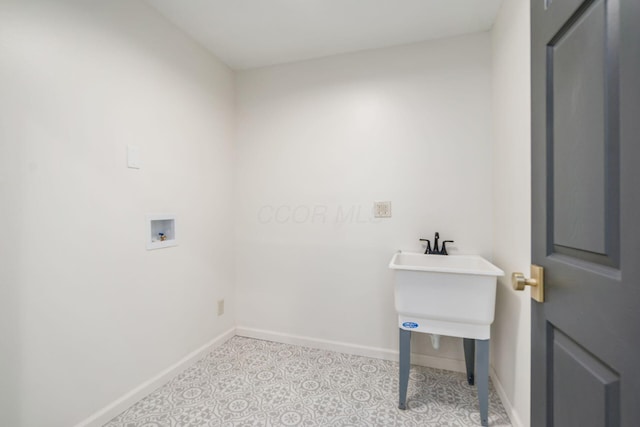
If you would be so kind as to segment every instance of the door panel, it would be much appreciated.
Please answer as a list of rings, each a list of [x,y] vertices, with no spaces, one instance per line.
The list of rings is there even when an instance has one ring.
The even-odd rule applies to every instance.
[[[604,54],[605,26],[604,1],[598,1],[570,24],[563,27],[548,46],[548,96],[552,134],[548,141],[553,161],[547,166],[553,169],[550,173],[553,196],[549,208],[553,208],[554,245],[562,246],[600,254],[606,254],[605,233],[605,152],[605,99]],[[590,55],[582,55],[587,50]]]
[[[531,0],[532,51],[532,262],[545,267],[545,303],[532,302],[532,425],[564,427],[583,426],[638,426],[640,416],[640,254],[640,59],[640,0]]]
[[[552,330],[553,347],[551,368],[547,375],[552,385],[553,401],[553,420],[555,426],[582,426],[586,427],[615,426],[619,425],[619,412],[620,408],[619,393],[619,376],[612,370],[591,354],[560,331]],[[575,406],[576,402],[580,402],[579,406]]]
[[[549,242],[548,254],[557,253],[589,262],[615,267],[619,266],[619,176],[618,53],[618,25],[613,1],[597,0],[583,3],[552,35],[546,46],[546,85],[548,158],[547,163],[547,207]]]

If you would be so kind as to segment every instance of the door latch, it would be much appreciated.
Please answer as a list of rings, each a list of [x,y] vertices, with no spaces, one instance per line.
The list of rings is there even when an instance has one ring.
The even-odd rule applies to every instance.
[[[531,298],[539,302],[544,302],[544,268],[537,265],[531,265],[531,278],[526,278],[523,273],[517,272],[512,273],[512,285],[515,291],[521,291],[525,289],[525,286],[531,286]]]

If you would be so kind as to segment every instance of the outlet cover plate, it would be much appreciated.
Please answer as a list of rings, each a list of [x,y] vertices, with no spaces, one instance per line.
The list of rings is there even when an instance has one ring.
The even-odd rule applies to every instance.
[[[127,164],[128,168],[137,169],[141,169],[140,151],[138,146],[132,145],[127,145]]]
[[[391,201],[374,201],[374,218],[389,218],[392,216],[391,205]]]

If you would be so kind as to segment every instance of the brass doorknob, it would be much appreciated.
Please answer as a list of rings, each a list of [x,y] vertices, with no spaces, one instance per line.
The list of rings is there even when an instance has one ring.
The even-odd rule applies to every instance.
[[[526,278],[523,273],[517,272],[512,273],[512,277],[511,280],[513,288],[518,291],[524,290],[526,286],[531,286],[531,297],[538,302],[544,302],[544,271],[543,267],[535,265],[531,265],[531,278]]]
[[[525,289],[525,286],[537,286],[537,281],[534,279],[526,278],[523,273],[518,272],[514,272],[512,275],[512,285],[515,290],[521,291]]]

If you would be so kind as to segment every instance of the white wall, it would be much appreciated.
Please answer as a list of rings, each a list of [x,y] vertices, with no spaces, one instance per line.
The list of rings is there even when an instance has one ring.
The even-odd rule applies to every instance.
[[[507,274],[499,281],[496,306],[496,317],[492,330],[492,364],[508,401],[514,425],[528,426],[530,422],[530,301],[529,290],[517,293],[511,287],[509,280],[512,272],[519,271],[528,275],[531,257],[530,212],[530,117],[529,2],[524,0],[504,1],[492,31],[493,143],[494,164],[493,183],[493,219],[494,229],[493,250],[494,260]]]
[[[456,38],[337,56],[241,72],[237,75],[237,169],[235,193],[237,200],[237,321],[241,331],[255,329],[314,340],[329,340],[393,352],[397,350],[397,321],[394,309],[392,275],[387,266],[393,253],[399,249],[420,251],[419,239],[439,231],[442,237],[456,241],[454,252],[478,253],[490,258],[492,247],[492,159],[491,144],[490,41],[489,32]],[[426,337],[418,337],[418,352],[462,360],[461,341],[444,338],[440,352],[434,352],[426,343]],[[371,214],[373,200],[390,200],[393,204],[393,218],[373,220]]]
[[[233,326],[233,242],[232,215],[233,73],[141,1],[17,1],[0,2],[0,284],[1,347],[0,358],[0,426],[72,426]],[[145,213],[170,212],[177,214],[180,245],[174,248],[145,251]],[[141,170],[126,169],[126,144],[139,145],[144,165]],[[217,318],[214,307],[218,297],[227,299],[227,314]]]
[[[234,78],[231,71],[141,2],[31,1],[0,1],[0,223],[5,224],[0,240],[0,425],[65,427],[82,420],[234,325],[235,317],[243,331],[260,330],[317,340],[330,340],[392,353],[398,347],[389,258],[396,249],[420,250],[417,239],[440,231],[443,237],[456,239],[455,252],[482,253],[506,271],[528,271],[530,255],[528,4],[523,0],[504,2],[493,32],[241,72],[237,80],[237,146],[234,154]],[[511,291],[507,276],[499,283],[491,360],[515,422],[529,426],[529,296]],[[144,246],[144,214],[171,211],[178,215],[180,247],[148,252]],[[462,357],[460,340],[443,338],[441,351],[432,350],[424,337],[416,336],[414,351],[459,363]],[[140,145],[144,167],[138,171],[126,168],[126,144]],[[373,200],[392,200],[393,219],[371,219]],[[237,286],[234,292],[233,214],[236,222]],[[227,300],[227,315],[216,317],[214,307],[218,298]],[[232,192],[233,156],[237,156],[235,201]]]

